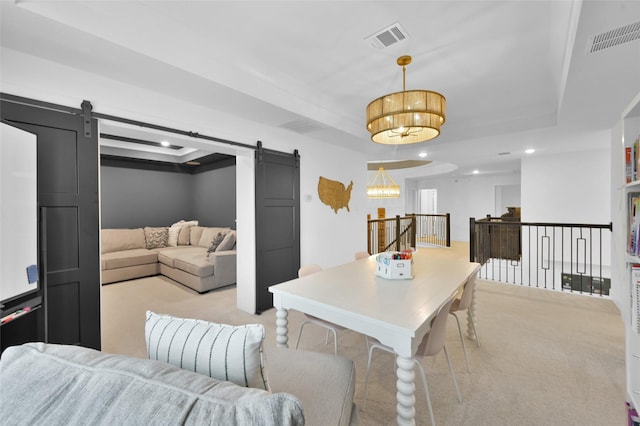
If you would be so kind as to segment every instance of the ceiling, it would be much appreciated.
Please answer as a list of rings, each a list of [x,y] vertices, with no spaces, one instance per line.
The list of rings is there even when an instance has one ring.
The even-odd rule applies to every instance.
[[[265,124],[363,152],[370,161],[418,160],[418,152],[427,152],[431,165],[449,164],[460,173],[472,168],[488,172],[517,170],[526,148],[534,147],[539,154],[588,148],[574,142],[558,144],[558,135],[611,128],[628,102],[640,91],[640,31],[627,42],[592,53],[585,52],[594,35],[640,22],[640,2],[636,1],[186,1],[19,1],[1,0],[1,45],[5,47],[158,92],[187,102]],[[365,107],[372,99],[402,89],[402,73],[395,60],[406,53],[414,57],[407,69],[407,89],[437,90],[447,98],[447,120],[439,137],[433,141],[405,146],[383,146],[371,142],[365,128]],[[187,161],[202,154],[186,140],[173,142],[185,147],[180,153],[113,140],[102,142],[111,155],[131,154],[134,147],[144,149],[147,154]],[[398,23],[408,38],[385,48],[374,47],[367,37]],[[152,131],[137,130],[106,122],[108,133],[153,140],[164,137]]]

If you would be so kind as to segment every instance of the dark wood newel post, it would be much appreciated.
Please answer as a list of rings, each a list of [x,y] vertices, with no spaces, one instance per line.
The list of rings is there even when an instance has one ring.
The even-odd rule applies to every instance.
[[[400,251],[401,250],[400,237],[401,232],[400,221],[400,216],[396,214],[396,251]]]
[[[451,241],[450,222],[450,213],[446,213],[446,246],[449,247],[451,246]]]
[[[417,224],[416,216],[417,215],[413,214],[412,213],[411,218],[412,219],[411,226],[413,231],[411,235],[411,247],[415,249],[416,247]]]
[[[470,233],[469,243],[470,242],[469,246],[470,252],[470,262],[474,262],[474,251],[475,243],[475,218],[471,217],[469,225]]]

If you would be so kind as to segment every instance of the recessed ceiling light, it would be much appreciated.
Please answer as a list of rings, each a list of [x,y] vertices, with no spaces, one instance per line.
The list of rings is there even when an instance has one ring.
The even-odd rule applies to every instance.
[[[161,141],[161,145],[164,147],[166,147],[170,146],[170,143],[167,141]]]
[[[426,152],[421,152],[417,155],[419,155],[419,157],[424,158],[428,155],[427,154]]]
[[[477,170],[473,170],[473,174],[479,174],[479,170],[475,169]]]
[[[525,151],[526,154],[531,154],[535,152],[535,149],[531,148],[526,150]]]

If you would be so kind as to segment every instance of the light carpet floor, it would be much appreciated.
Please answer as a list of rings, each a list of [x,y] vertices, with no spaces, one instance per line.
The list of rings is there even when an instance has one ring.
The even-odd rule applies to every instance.
[[[479,280],[477,289],[479,349],[472,340],[466,340],[472,373],[467,373],[455,320],[450,316],[447,344],[463,400],[462,405],[457,402],[443,353],[423,361],[428,379],[436,422],[441,425],[626,425],[625,395],[624,332],[619,312],[613,302],[607,299],[562,293]],[[102,286],[102,323],[103,351],[146,358],[144,323],[146,311],[232,324],[261,323],[266,327],[266,345],[275,345],[275,310],[269,310],[260,315],[252,315],[236,309],[236,287],[231,286],[201,295],[164,277],[158,276]],[[362,409],[367,356],[364,335],[347,330],[339,333],[339,354],[354,359],[357,372],[355,397],[361,425],[395,425],[396,387],[393,355],[375,351],[366,409]],[[325,330],[309,324],[305,329],[300,346],[303,349],[333,353],[333,343],[325,344]],[[416,424],[429,424],[424,392],[416,369]],[[291,311],[289,315],[289,345],[294,348],[297,334],[304,317],[300,312]]]

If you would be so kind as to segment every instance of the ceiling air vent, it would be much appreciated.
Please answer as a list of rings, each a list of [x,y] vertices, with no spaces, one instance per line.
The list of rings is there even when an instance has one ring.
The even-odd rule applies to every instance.
[[[589,37],[586,48],[586,54],[594,53],[606,49],[620,45],[629,42],[640,39],[640,22],[636,22],[628,25]]]
[[[388,47],[404,40],[409,37],[407,33],[400,24],[396,22],[390,26],[379,31],[365,38],[365,39],[373,48],[382,49]]]
[[[315,121],[303,118],[301,118],[281,124],[279,127],[302,134],[304,134],[323,129],[326,127],[321,124]]]

